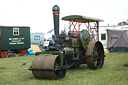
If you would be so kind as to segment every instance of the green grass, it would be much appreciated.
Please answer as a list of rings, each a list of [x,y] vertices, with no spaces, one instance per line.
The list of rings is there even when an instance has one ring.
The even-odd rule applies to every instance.
[[[110,53],[106,55],[108,57],[106,57],[104,65],[102,69],[96,70],[92,70],[88,69],[87,65],[81,65],[79,68],[75,69],[68,69],[66,75],[63,79],[55,80],[50,80],[46,79],[40,80],[34,78],[31,71],[28,70],[28,69],[31,65],[31,63],[34,57],[34,55],[30,56],[11,57],[4,59],[5,58],[0,58],[0,85],[128,85],[128,67],[124,67],[123,64],[127,64],[128,62],[128,53]],[[26,63],[26,65],[21,65],[24,63]]]

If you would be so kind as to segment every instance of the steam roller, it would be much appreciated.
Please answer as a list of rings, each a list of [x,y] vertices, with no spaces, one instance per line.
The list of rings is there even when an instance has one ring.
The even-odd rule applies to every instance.
[[[95,32],[90,29],[96,30],[98,36],[99,23],[99,22],[104,21],[100,19],[87,17],[79,15],[72,15],[63,17],[62,20],[69,21],[69,30],[67,34],[64,28],[60,35],[59,32],[59,16],[60,10],[59,6],[55,5],[52,9],[53,13],[54,27],[54,35],[52,35],[52,40],[46,40],[45,39],[43,48],[46,50],[42,52],[37,52],[35,53],[35,57],[32,62],[32,66],[28,69],[31,70],[34,77],[38,79],[59,79],[64,78],[66,74],[66,70],[69,68],[76,68],[80,66],[82,64],[87,64],[88,68],[96,70],[102,68],[104,63],[104,57],[105,57],[104,53],[104,49],[102,44],[99,40],[98,42],[98,37],[96,40],[93,34]],[[84,30],[80,31],[80,26],[82,23],[86,24],[87,22],[87,29],[82,29]],[[90,23],[94,23],[94,27],[93,25],[92,28]],[[78,28],[77,30],[75,26],[78,26]],[[71,29],[71,26],[73,26],[73,29]],[[75,22],[75,25],[74,24]],[[79,25],[76,25],[77,24]]]

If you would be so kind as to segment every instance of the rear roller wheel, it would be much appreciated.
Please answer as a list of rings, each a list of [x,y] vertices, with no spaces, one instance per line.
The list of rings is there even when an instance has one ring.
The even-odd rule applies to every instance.
[[[87,47],[86,54],[88,57],[86,59],[87,66],[91,69],[97,69],[102,68],[102,67],[104,63],[104,50],[102,45],[101,42],[97,41],[98,42],[94,41],[90,41]]]
[[[32,69],[44,69],[44,71],[36,71],[32,70],[32,72],[35,78],[42,79],[56,79],[63,78],[64,77],[66,73],[66,69],[53,70],[59,67],[60,65],[60,61],[59,56],[55,55],[46,56],[38,55],[40,56],[36,56],[33,60],[32,65]],[[50,70],[51,71],[48,70],[49,68]]]

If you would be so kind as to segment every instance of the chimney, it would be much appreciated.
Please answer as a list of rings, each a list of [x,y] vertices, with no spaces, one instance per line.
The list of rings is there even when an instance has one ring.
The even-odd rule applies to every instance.
[[[53,10],[53,14],[54,26],[54,33],[55,35],[59,35],[59,13],[60,9],[59,6],[55,5],[54,7],[53,5],[52,12]]]

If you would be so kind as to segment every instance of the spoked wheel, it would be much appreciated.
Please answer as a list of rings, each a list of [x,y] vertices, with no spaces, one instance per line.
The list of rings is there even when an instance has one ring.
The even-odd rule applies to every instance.
[[[27,49],[21,49],[20,52],[21,57],[22,56],[26,56],[27,54]]]
[[[3,58],[8,58],[9,54],[8,55],[9,51],[8,50],[6,51],[1,51],[1,54]]]
[[[88,57],[86,59],[87,66],[91,69],[97,69],[102,68],[102,67],[104,63],[104,50],[102,45],[101,42],[97,41],[98,42],[94,41],[90,41],[88,46],[87,47],[86,54]]]
[[[32,71],[32,72],[35,78],[42,79],[59,79],[64,77],[66,73],[66,69],[57,69],[58,68],[60,67],[60,60],[59,56],[55,55],[46,56],[38,55],[40,56],[36,56],[33,60],[32,65],[32,69],[41,69],[37,71],[33,70]],[[55,70],[56,68],[57,70]]]

